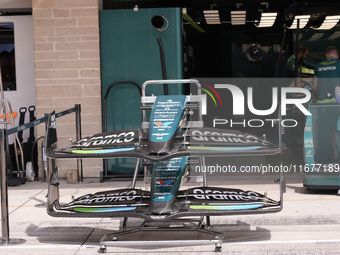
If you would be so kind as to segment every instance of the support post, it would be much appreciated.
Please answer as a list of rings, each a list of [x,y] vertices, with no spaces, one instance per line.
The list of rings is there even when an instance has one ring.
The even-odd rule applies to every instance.
[[[1,132],[0,147],[1,153],[0,151],[1,161],[1,180],[0,184],[1,194],[1,223],[2,235],[1,239],[0,244],[5,246],[10,245],[14,245],[21,244],[25,242],[25,240],[21,239],[10,239],[9,223],[8,200],[8,194],[7,171],[6,152],[7,134],[6,129],[2,129]]]
[[[297,19],[297,26],[295,38],[296,41],[294,42],[296,43],[295,48],[295,73],[294,86],[297,87],[297,83],[298,75],[297,76],[298,68],[298,54],[299,38],[299,33],[300,19]]]
[[[47,168],[42,170],[44,171],[43,174],[43,181],[47,181],[48,184],[50,180],[49,179],[50,173],[51,175],[50,169],[49,162],[50,164],[50,160],[51,159],[47,158],[46,167]],[[46,119],[45,124],[45,130],[47,130],[48,124],[48,115],[46,112],[45,115],[44,115]],[[43,149],[44,154],[45,153],[45,149]],[[44,166],[44,164],[42,164],[42,169]],[[42,155],[42,157],[45,157],[45,155]],[[46,143],[45,144],[46,146]]]
[[[8,206],[8,195],[7,180],[6,171],[7,167],[6,162],[6,155],[5,151],[6,145],[6,130],[2,128],[1,132],[2,136],[1,141],[1,215],[2,237],[2,242],[6,244],[10,243],[9,242],[9,225]]]
[[[141,159],[139,158],[138,157],[136,164],[133,177],[132,186],[133,190],[135,188],[138,175],[138,172]]]
[[[75,106],[76,110],[75,112],[76,118],[76,140],[80,140],[81,138],[81,106],[80,104],[76,104]],[[77,159],[77,165],[78,179],[78,183],[83,183],[83,170],[82,159]]]

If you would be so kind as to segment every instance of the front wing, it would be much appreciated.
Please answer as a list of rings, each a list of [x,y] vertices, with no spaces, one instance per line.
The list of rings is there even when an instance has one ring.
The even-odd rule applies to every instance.
[[[159,221],[188,216],[231,215],[240,214],[252,214],[271,213],[280,211],[282,207],[283,186],[280,181],[280,201],[274,200],[254,191],[245,191],[238,189],[234,189],[211,187],[197,187],[179,191],[177,195],[172,212],[167,214],[152,214],[149,209],[152,202],[150,198],[150,192],[137,189],[122,189],[102,192],[98,192],[94,194],[88,194],[80,197],[67,204],[60,204],[58,199],[51,201],[51,197],[48,198],[48,206],[47,210],[49,215],[57,217],[133,217],[146,219],[150,221]]]
[[[272,143],[263,138],[233,130],[227,130],[212,128],[192,128],[176,133],[176,137],[172,143],[170,152],[165,154],[157,154],[148,152],[148,134],[137,130],[121,130],[93,135],[92,137],[86,137],[62,149],[57,149],[57,140],[55,119],[52,113],[49,118],[46,136],[46,155],[51,158],[102,158],[125,157],[136,157],[154,161],[164,160],[176,157],[187,156],[227,156],[262,155],[272,155],[280,152],[280,146]]]

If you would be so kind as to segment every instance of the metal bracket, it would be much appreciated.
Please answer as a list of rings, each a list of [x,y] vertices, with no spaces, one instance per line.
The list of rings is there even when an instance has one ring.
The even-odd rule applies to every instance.
[[[200,219],[192,219],[172,220],[167,222],[168,226],[167,227],[161,226],[152,226],[151,222],[145,221],[138,227],[127,230],[126,226],[128,218],[124,218],[123,224],[121,230],[105,235],[99,242],[100,246],[99,253],[105,253],[107,246],[115,247],[133,245],[138,246],[159,245],[157,246],[176,245],[204,245],[215,244],[215,251],[219,253],[222,249],[222,245],[224,237],[224,233],[211,230],[210,222],[208,221],[204,225],[204,217],[200,217]],[[150,232],[155,233],[160,239],[146,240],[142,240],[135,238],[137,240],[128,240],[128,234],[130,237],[139,232]],[[186,233],[184,239],[161,239],[164,232],[168,233],[172,232],[176,232],[176,237],[179,232]],[[184,226],[183,222],[188,223],[197,221],[196,227],[192,227]],[[188,236],[192,233],[195,233],[195,239],[188,240]],[[196,234],[207,235],[209,237],[198,239]],[[176,222],[181,224],[177,226],[173,226]]]

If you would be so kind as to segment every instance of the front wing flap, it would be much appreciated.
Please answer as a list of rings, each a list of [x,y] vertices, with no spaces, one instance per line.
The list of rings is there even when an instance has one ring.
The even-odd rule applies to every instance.
[[[46,155],[51,158],[102,158],[125,157],[136,157],[154,161],[166,160],[171,158],[185,156],[223,156],[260,155],[272,155],[280,152],[280,146],[272,143],[263,138],[233,130],[227,130],[212,128],[203,128],[187,129],[184,131],[178,131],[172,145],[169,153],[163,154],[150,153],[148,149],[148,134],[137,130],[120,130],[97,134],[90,137],[86,137],[73,143],[66,147],[61,149],[57,149],[57,140],[55,118],[53,113],[49,116],[48,127],[46,133]]]
[[[150,192],[138,189],[123,189],[100,192],[93,194],[87,194],[75,199],[69,203],[65,204],[60,204],[59,200],[50,201],[47,210],[49,215],[57,217],[130,217],[143,218],[149,220],[164,220],[188,216],[228,215],[243,214],[255,214],[279,212],[282,208],[282,196],[279,202],[259,193],[252,191],[245,191],[238,189],[232,189],[216,187],[196,187],[185,190],[181,190],[177,194],[173,209],[171,213],[163,214],[152,214],[149,209],[152,202],[150,198]]]

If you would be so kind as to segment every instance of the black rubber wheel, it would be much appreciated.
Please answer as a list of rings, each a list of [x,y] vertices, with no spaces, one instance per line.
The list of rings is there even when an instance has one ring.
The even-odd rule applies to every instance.
[[[221,252],[222,251],[222,247],[215,247],[215,252]]]
[[[106,253],[106,248],[100,248],[98,251],[98,253]]]
[[[20,176],[21,180],[21,184],[25,184],[26,183],[26,179],[25,174],[23,171],[21,171]]]

